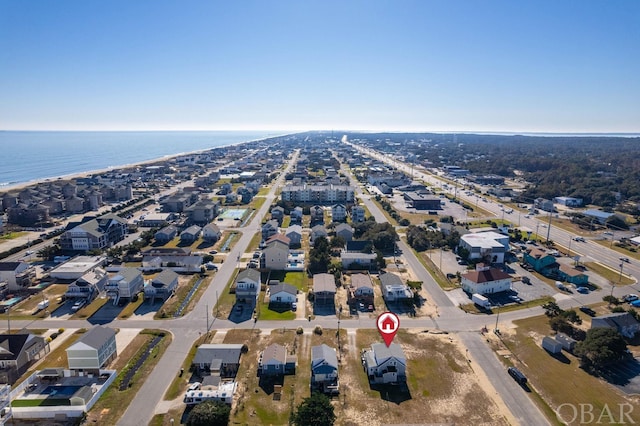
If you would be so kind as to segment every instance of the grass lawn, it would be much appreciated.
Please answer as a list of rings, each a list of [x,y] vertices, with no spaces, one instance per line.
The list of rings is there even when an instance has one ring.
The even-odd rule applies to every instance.
[[[161,330],[143,330],[127,347],[110,367],[119,371],[119,376],[101,397],[88,414],[87,419],[87,424],[95,423],[100,424],[116,424],[126,410],[128,406],[142,386],[145,380],[160,360],[171,341],[171,334]],[[128,363],[139,356],[139,352],[146,349],[146,345],[159,333],[164,333],[164,337],[161,341],[153,350],[151,355],[146,360],[133,377],[131,384],[126,390],[120,391],[118,385]]]
[[[290,224],[291,220],[291,217],[289,216],[285,216],[282,223],[281,228],[288,228]]]
[[[276,311],[269,308],[269,304],[264,301],[265,297],[265,293],[261,292],[258,302],[257,310],[258,318],[261,320],[288,320],[286,321],[294,320],[296,316],[295,312],[291,311],[290,309],[286,309],[281,312]]]
[[[292,285],[302,292],[307,292],[309,288],[310,280],[304,272],[298,272],[272,271],[269,277],[270,280],[278,280],[281,282],[285,282]]]
[[[269,194],[270,188],[271,187],[268,187],[264,186],[266,187],[261,187],[256,196],[260,197],[264,197]]]
[[[536,306],[540,306],[554,300],[551,296],[546,296],[541,298],[540,298],[522,302],[520,304],[516,303],[510,304],[505,306],[495,307],[492,310],[493,314],[502,313],[524,309],[529,308]],[[464,311],[468,313],[473,313],[484,314],[473,302],[468,304],[460,305],[460,308]]]
[[[624,268],[622,274],[620,274],[620,270],[616,271],[599,263],[593,262],[585,262],[584,264],[588,269],[588,270],[592,271],[616,285],[630,285],[635,283],[635,280],[630,279],[629,276],[624,273]]]
[[[122,310],[118,316],[119,319],[126,319],[130,317],[140,306],[144,301],[144,294],[139,292],[137,300],[134,303],[133,301],[127,304]]]
[[[0,235],[0,240],[11,240],[22,236],[27,234],[27,232],[25,231],[22,231],[18,232],[10,232],[1,236]]]
[[[221,294],[217,294],[217,300],[213,309],[213,316],[219,318],[223,318],[225,319],[229,317],[232,308],[235,303],[235,293],[231,293],[231,287],[237,275],[238,270],[236,270],[226,285]]]
[[[250,203],[249,206],[255,210],[259,210],[266,201],[266,198],[264,197],[254,197]]]
[[[62,297],[68,288],[68,284],[51,284],[44,289],[42,293],[32,295],[15,306],[11,308],[10,314],[12,318],[16,317],[18,315],[34,315],[30,318],[44,318],[48,316],[48,313],[52,312],[64,303]],[[45,299],[49,300],[49,306],[44,310],[38,311],[37,305]]]
[[[508,358],[500,358],[508,365],[514,364],[526,375],[531,386],[540,397],[550,408],[542,406],[543,410],[549,414],[551,420],[557,420],[553,411],[563,404],[592,404],[594,413],[601,413],[605,404],[613,411],[618,411],[619,404],[630,403],[637,407],[637,400],[626,396],[613,386],[602,380],[588,374],[579,367],[579,360],[572,355],[563,351],[566,358],[564,362],[549,355],[541,346],[541,338],[551,334],[547,316],[539,316],[513,322],[517,327],[514,334],[504,335],[504,342],[512,355]],[[640,411],[634,410],[630,415],[636,423],[640,422]],[[584,322],[588,317],[580,313]],[[571,413],[565,413],[569,418]],[[499,348],[504,349],[504,345]]]
[[[181,305],[196,282],[202,277],[197,274],[190,277],[186,283],[184,283],[184,278],[179,276],[179,284],[177,287],[174,295],[165,301],[161,308],[159,308],[154,316],[154,319],[172,318],[175,312]],[[202,282],[197,292],[193,295],[192,300],[197,300],[198,296],[202,290],[203,286],[206,288],[206,281],[211,279],[205,276],[205,282]],[[189,306],[183,311],[183,315],[188,312]],[[134,313],[135,309],[130,312]]]

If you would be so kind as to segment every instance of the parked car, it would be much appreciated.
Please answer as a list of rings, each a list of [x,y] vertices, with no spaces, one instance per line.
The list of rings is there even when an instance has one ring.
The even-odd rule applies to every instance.
[[[508,367],[508,372],[519,384],[523,385],[527,383],[527,379],[525,375],[516,368],[514,367]]]
[[[636,307],[640,307],[640,300],[635,300],[630,303],[631,306]]]
[[[296,311],[297,309],[297,304],[296,302],[292,302],[291,305],[291,309],[292,311]]]
[[[592,317],[596,315],[596,313],[594,310],[587,306],[581,306],[579,309],[579,310],[588,315]]]
[[[188,388],[189,391],[192,391],[200,389],[201,385],[201,382],[193,382]]]
[[[581,287],[577,287],[576,291],[582,294],[586,294],[589,293],[589,289],[587,287],[579,286]]]
[[[85,305],[86,301],[85,299],[79,299],[81,300],[77,300],[72,306],[71,309],[73,312],[77,312],[79,310]]]
[[[638,295],[634,294],[628,294],[624,296],[623,297],[623,301],[631,303],[630,302],[636,301],[639,299]]]

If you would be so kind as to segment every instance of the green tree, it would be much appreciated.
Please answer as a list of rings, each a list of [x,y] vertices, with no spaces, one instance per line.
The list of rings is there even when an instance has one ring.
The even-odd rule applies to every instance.
[[[615,330],[611,328],[594,328],[587,331],[585,340],[577,344],[575,350],[575,354],[581,358],[581,363],[584,368],[593,372],[599,371],[602,367],[622,359],[626,356],[627,345],[623,337]]]
[[[294,425],[299,426],[332,426],[336,419],[333,407],[328,397],[321,393],[313,393],[310,397],[305,398],[293,414],[291,420]]]
[[[545,314],[549,317],[555,317],[561,314],[563,311],[558,305],[556,302],[552,301],[542,305],[543,310],[544,308],[545,310]]]
[[[228,424],[230,416],[230,407],[223,403],[215,401],[205,401],[195,406],[188,415],[186,423],[187,426],[225,426]]]

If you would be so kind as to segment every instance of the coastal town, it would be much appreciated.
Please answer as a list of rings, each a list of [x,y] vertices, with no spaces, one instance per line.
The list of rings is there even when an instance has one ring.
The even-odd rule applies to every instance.
[[[207,400],[228,407],[231,424],[286,424],[312,394],[326,394],[339,425],[426,424],[581,424],[579,408],[586,400],[616,423],[640,422],[640,301],[637,217],[563,193],[531,199],[522,196],[530,184],[524,178],[466,170],[464,158],[449,157],[438,164],[416,157],[415,152],[444,143],[422,135],[394,139],[387,134],[335,135],[331,132],[305,132],[223,147],[143,163],[3,189],[0,249],[0,384],[0,423],[159,425],[186,424],[191,413]],[[396,314],[401,324],[392,344],[385,344],[375,324],[385,311]],[[600,339],[616,350],[604,357],[594,342]]]

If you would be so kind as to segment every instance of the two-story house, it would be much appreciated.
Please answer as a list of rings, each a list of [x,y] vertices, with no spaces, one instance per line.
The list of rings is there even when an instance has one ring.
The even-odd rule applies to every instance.
[[[338,362],[336,353],[336,349],[330,347],[325,344],[317,346],[313,346],[311,352],[311,388],[312,392],[317,390],[326,394],[339,394]]]
[[[141,272],[134,268],[126,267],[117,272],[114,276],[110,277],[105,287],[105,290],[108,297],[113,300],[114,305],[118,304],[122,298],[127,299],[130,301],[133,296],[143,290],[144,282]]]
[[[401,346],[395,343],[391,343],[388,347],[382,343],[374,343],[369,350],[362,351],[362,363],[371,384],[400,384],[406,382],[406,368],[407,360]]]
[[[33,363],[49,353],[50,349],[49,345],[43,337],[32,334],[23,330],[15,334],[0,334],[0,383],[14,384],[18,379]]]
[[[82,223],[70,223],[65,231],[60,237],[59,244],[63,250],[74,250],[78,251],[101,250],[107,248],[116,243],[123,240],[128,230],[128,225],[127,221],[114,214],[107,214],[94,219],[88,220]]]
[[[85,373],[99,374],[99,370],[103,368],[117,356],[116,337],[116,333],[114,329],[98,325],[92,328],[88,331],[73,344],[66,349],[68,364],[69,369],[81,371]]]
[[[247,269],[238,273],[235,282],[236,303],[248,303],[255,304],[261,288],[261,283],[260,272],[255,269]]]
[[[7,290],[12,291],[21,290],[31,285],[36,276],[35,272],[35,268],[26,262],[0,262],[0,282],[7,282]]]

